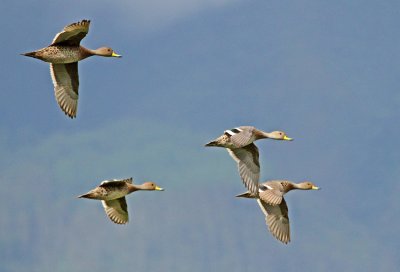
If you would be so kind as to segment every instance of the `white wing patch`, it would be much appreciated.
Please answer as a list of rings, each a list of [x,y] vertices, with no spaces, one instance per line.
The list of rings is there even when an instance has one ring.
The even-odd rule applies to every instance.
[[[267,185],[262,185],[264,186],[269,190],[273,190],[273,188],[271,186]],[[263,191],[260,187],[259,190],[260,193],[265,191],[264,189]]]
[[[127,182],[131,184],[133,183],[133,179],[131,176],[130,178],[124,179],[113,179],[105,180],[100,183],[100,185],[107,183],[116,182]]]

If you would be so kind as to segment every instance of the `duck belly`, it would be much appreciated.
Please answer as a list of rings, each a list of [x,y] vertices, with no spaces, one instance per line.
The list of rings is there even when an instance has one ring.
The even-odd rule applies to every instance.
[[[50,46],[45,48],[44,48],[35,52],[36,53],[34,57],[35,57],[49,63],[60,64],[77,62],[82,59],[83,59],[81,51],[80,51],[79,47],[67,46]]]

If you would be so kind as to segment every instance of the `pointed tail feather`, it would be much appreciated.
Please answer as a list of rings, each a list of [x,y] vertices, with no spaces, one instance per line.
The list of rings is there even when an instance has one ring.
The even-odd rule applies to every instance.
[[[212,141],[204,145],[207,147],[213,146],[217,146],[217,142],[216,141]]]
[[[87,193],[82,195],[77,196],[77,198],[85,198],[94,199],[94,198],[91,193]]]
[[[235,196],[237,197],[252,198],[253,198],[255,197],[251,194],[252,193],[248,191],[246,192]]]
[[[34,57],[35,59],[36,55],[36,52],[29,52],[25,53],[21,53],[21,55],[30,57]]]

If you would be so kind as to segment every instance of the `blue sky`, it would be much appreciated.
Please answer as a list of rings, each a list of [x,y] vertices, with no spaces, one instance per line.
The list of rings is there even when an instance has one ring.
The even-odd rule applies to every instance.
[[[296,1],[91,1],[72,1],[6,1],[0,11],[3,56],[0,77],[3,86],[0,95],[0,146],[2,150],[0,180],[4,187],[0,194],[1,219],[0,248],[5,271],[72,271],[122,269],[131,268],[140,271],[245,271],[265,268],[267,264],[272,270],[303,271],[393,271],[400,266],[398,248],[400,240],[397,230],[399,208],[398,195],[400,170],[397,137],[400,133],[398,123],[400,100],[399,87],[399,3],[395,1]],[[223,149],[204,149],[204,144],[228,129],[240,125],[253,125],[266,131],[283,130],[296,141],[289,142],[259,141],[262,180],[282,178],[297,181],[309,179],[321,187],[321,191],[290,192],[286,197],[291,221],[292,241],[287,247],[276,241],[267,231],[262,214],[255,202],[233,198],[244,190],[233,161]],[[71,120],[60,111],[55,101],[48,64],[18,55],[46,46],[65,25],[83,19],[92,19],[90,31],[82,44],[90,49],[108,45],[124,57],[118,60],[94,57],[80,62],[80,94],[77,119]],[[151,179],[165,188],[165,192],[136,193],[127,199],[132,220],[127,226],[117,226],[108,221],[99,203],[73,198],[95,186],[103,179],[133,176],[138,183]]]

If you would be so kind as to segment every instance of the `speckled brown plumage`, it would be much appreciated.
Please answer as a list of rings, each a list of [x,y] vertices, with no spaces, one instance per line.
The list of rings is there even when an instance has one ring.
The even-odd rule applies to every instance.
[[[141,190],[152,190],[163,191],[163,189],[159,187],[153,182],[146,182],[140,185],[133,184],[133,178],[129,178],[127,179],[119,179],[105,180],[97,187],[85,194],[78,196],[78,198],[86,198],[90,199],[101,200],[104,208],[107,215],[114,223],[121,224],[125,224],[129,221],[129,217],[127,207],[125,196],[133,192]]]
[[[89,30],[90,20],[82,20],[82,21],[68,25],[61,32],[57,33],[50,46],[34,51],[22,54],[22,55],[39,59],[46,62],[50,63],[50,70],[54,87],[55,94],[57,102],[66,115],[72,118],[76,117],[77,111],[77,104],[79,95],[78,88],[79,90],[78,62],[88,57],[95,55],[107,57],[121,57],[110,48],[104,47],[94,50],[88,49],[80,45],[80,41],[85,37]]]
[[[26,53],[23,55],[39,59],[46,62],[57,64],[61,64],[77,62],[86,58],[93,55],[89,50],[81,46],[53,45],[43,48],[33,52]]]

